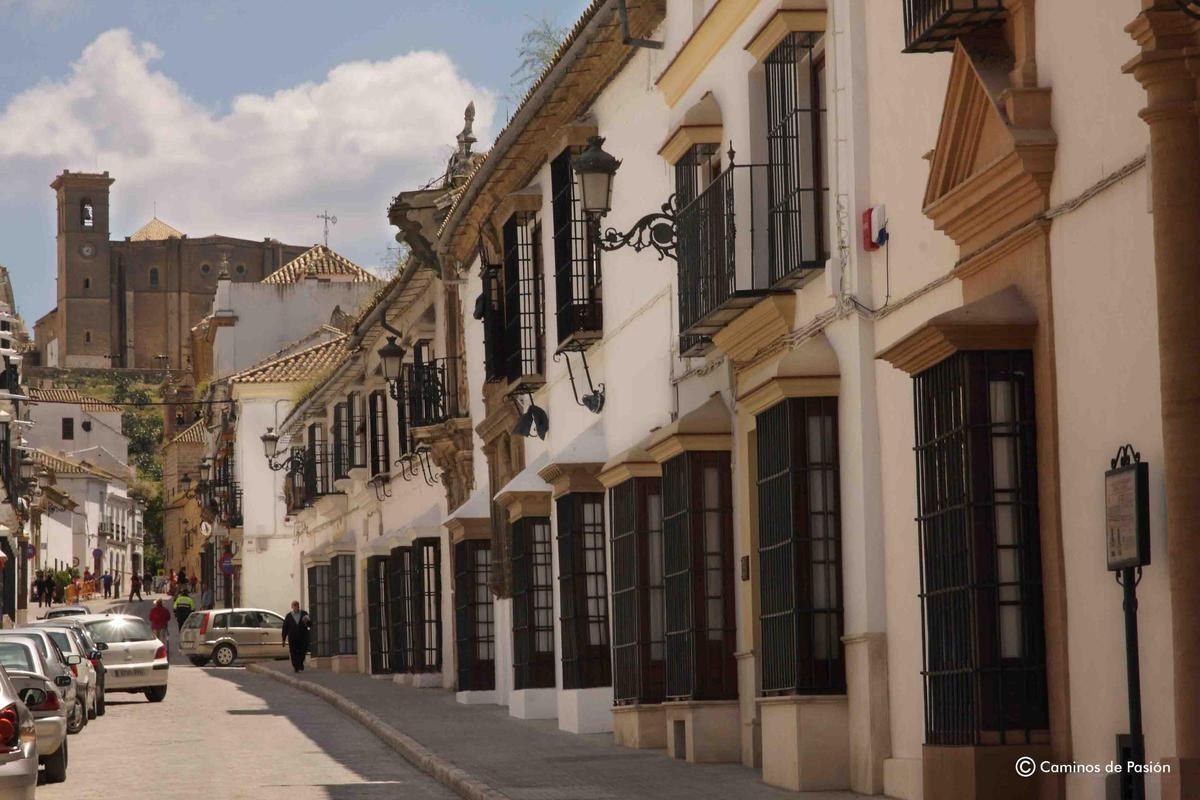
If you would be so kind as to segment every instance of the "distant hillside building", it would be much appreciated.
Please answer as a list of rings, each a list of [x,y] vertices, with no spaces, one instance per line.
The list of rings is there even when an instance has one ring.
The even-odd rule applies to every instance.
[[[259,282],[309,249],[269,239],[254,241],[219,235],[192,238],[156,218],[122,241],[110,241],[109,173],[62,172],[50,186],[57,192],[57,306],[33,325],[40,364],[51,367],[188,368],[191,328],[210,312],[219,274],[226,269],[234,282]]]

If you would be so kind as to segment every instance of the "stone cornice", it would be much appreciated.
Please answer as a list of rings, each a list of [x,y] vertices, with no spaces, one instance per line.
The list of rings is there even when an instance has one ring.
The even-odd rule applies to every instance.
[[[485,446],[489,445],[501,435],[512,430],[518,419],[518,414],[509,402],[504,401],[499,403],[495,410],[477,425],[475,430]]]
[[[721,125],[680,125],[671,135],[658,151],[659,156],[670,165],[675,165],[695,144],[721,144],[723,140],[723,129]]]
[[[510,522],[515,522],[521,519],[531,517],[550,517],[552,493],[545,491],[510,491],[498,494],[495,499],[506,511]]]
[[[490,539],[491,534],[491,520],[487,518],[466,518],[460,517],[448,520],[443,523],[450,535],[451,544],[466,540]]]
[[[661,478],[662,470],[661,464],[655,461],[628,461],[608,466],[597,474],[596,478],[605,489],[610,489],[634,478]]]
[[[713,344],[729,356],[738,370],[752,366],[770,351],[772,344],[792,329],[795,313],[796,293],[789,292],[785,294],[770,295],[748,309],[712,336]]]
[[[739,410],[749,414],[757,414],[775,405],[785,399],[795,397],[838,397],[840,382],[839,376],[794,376],[772,378],[745,393],[737,399]]]
[[[821,32],[827,30],[826,10],[786,10],[782,9],[777,11],[758,31],[744,49],[761,63],[790,32]]]
[[[732,436],[728,433],[694,433],[692,434],[674,434],[648,447],[646,452],[660,464],[664,463],[672,458],[685,452],[698,451],[732,451]]]
[[[538,474],[541,479],[553,487],[553,497],[556,499],[566,494],[581,492],[603,492],[605,487],[596,479],[604,464],[591,462],[578,462],[576,463],[552,463],[541,469]]]
[[[599,135],[598,126],[589,122],[573,122],[564,125],[560,128],[555,138],[551,140],[546,152],[546,160],[552,160],[569,147],[585,147],[589,137]]]
[[[932,322],[920,327],[876,356],[913,376],[937,364],[959,351],[985,350],[1031,349],[1036,331],[1036,325],[1030,324],[987,325],[981,324],[941,324]]]

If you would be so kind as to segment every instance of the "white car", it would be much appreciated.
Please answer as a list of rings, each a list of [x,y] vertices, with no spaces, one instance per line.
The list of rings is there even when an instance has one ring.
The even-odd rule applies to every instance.
[[[80,733],[89,720],[75,673],[79,660],[78,656],[66,656],[46,631],[30,628],[0,629],[0,640],[16,640],[32,642],[36,646],[43,665],[42,673],[50,679],[57,688],[61,699],[67,710],[68,734]]]
[[[77,680],[77,691],[83,698],[83,705],[89,720],[97,718],[99,688],[97,671],[88,658],[76,632],[71,628],[40,625],[36,629],[46,631],[66,656],[76,655],[81,660],[70,667]]]
[[[36,722],[33,714],[19,697],[18,691],[2,667],[0,667],[0,796],[8,800],[34,800],[39,770],[38,748]]]
[[[7,673],[20,698],[34,716],[37,736],[37,750],[39,763],[44,766],[46,783],[57,783],[65,780],[68,757],[67,711],[54,684],[45,674],[45,664],[34,642],[15,638],[0,640],[0,664]]]
[[[168,680],[168,657],[166,645],[155,637],[147,621],[137,616],[122,614],[106,615],[87,615],[73,618],[85,626],[94,641],[105,646],[103,659],[106,669],[105,692],[143,693],[150,702],[160,702],[166,697]]]

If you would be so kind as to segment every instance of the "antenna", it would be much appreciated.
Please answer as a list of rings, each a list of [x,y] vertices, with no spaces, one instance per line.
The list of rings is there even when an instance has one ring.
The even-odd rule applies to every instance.
[[[317,218],[324,220],[324,245],[328,247],[329,226],[332,224],[336,225],[338,221],[336,215],[330,215],[326,209],[322,214],[316,215]]]

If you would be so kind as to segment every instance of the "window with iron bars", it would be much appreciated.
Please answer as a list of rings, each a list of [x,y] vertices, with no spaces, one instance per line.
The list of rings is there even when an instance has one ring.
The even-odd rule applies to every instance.
[[[664,626],[662,512],[661,478],[655,477],[639,477],[628,480],[610,489],[610,510],[612,550],[613,664],[614,698],[617,704],[659,703],[664,699]]]
[[[370,669],[373,674],[383,674],[392,672],[392,653],[390,621],[388,602],[388,556],[370,556],[367,561],[367,608],[370,655]]]
[[[761,653],[761,690],[764,695],[846,693],[841,580],[841,548],[838,474],[837,397],[816,397],[787,399],[756,416]]]
[[[334,654],[335,641],[333,636],[334,626],[330,579],[330,565],[309,566],[307,571],[310,615],[313,623],[310,650],[314,657],[328,657]]]
[[[389,435],[386,393],[377,390],[371,393],[368,398],[370,421],[370,471],[372,476],[388,474],[390,468]]]
[[[414,622],[416,615],[415,600],[417,593],[413,584],[412,549],[409,545],[391,548],[389,556],[389,605],[392,634],[391,638],[393,650],[392,669],[397,672],[411,672],[416,661],[418,649],[416,639],[419,629]]]
[[[558,344],[563,344],[580,332],[602,332],[601,270],[600,251],[589,231],[591,224],[582,210],[571,160],[582,148],[565,148],[550,164],[552,200]]]
[[[527,517],[512,523],[512,566],[513,576],[512,599],[514,659],[514,690],[555,687],[552,560],[549,519],[544,517]]]
[[[556,503],[563,680],[563,689],[591,688],[611,685],[611,661],[608,622],[608,599],[604,522],[604,493],[576,492],[558,498]]]
[[[346,403],[336,403],[333,408],[332,431],[332,477],[334,481],[346,477],[350,468],[350,453],[351,443],[350,426],[351,422]]]
[[[346,403],[348,455],[350,469],[368,467],[367,455],[368,445],[368,423],[363,396],[356,392],[352,392],[348,395]]]
[[[504,261],[504,290],[506,378],[510,381],[519,381],[526,377],[543,375],[545,354],[543,295],[543,263],[540,225],[535,214],[521,212],[510,217],[503,229]]]
[[[331,583],[336,611],[335,625],[336,653],[340,655],[354,655],[357,651],[357,636],[355,610],[355,582],[356,578],[354,564],[356,558],[352,555],[339,555],[331,559],[330,570]]]
[[[504,306],[503,277],[502,269],[497,266],[485,266],[483,273],[483,311],[485,379],[488,383],[503,380],[507,373],[507,365]]]
[[[668,699],[716,700],[737,698],[736,663],[736,630],[733,584],[732,499],[729,452],[714,451],[686,451],[663,464],[663,498],[666,673],[665,692]]]
[[[926,743],[943,745],[1025,744],[1049,741],[1039,520],[1033,360],[1029,351],[962,351],[914,377],[919,545],[923,622]]]
[[[691,146],[674,165],[674,179],[677,207],[681,209],[691,205],[709,184],[719,176],[721,162],[718,144],[699,143]],[[720,219],[714,219],[708,224],[700,223],[692,237],[694,246],[693,250],[707,246],[722,250],[724,237],[719,235],[723,228]],[[701,354],[711,346],[711,339],[707,335],[680,333],[680,354]],[[698,315],[698,311],[686,311],[681,307],[692,299],[693,293],[686,291],[680,291],[680,309],[681,328]],[[680,260],[681,280],[695,280],[695,289],[702,289],[706,282],[697,275],[685,275],[688,270],[684,260],[689,256],[686,244]],[[719,216],[721,209],[705,209],[704,217]],[[681,223],[680,236],[685,239],[689,238],[688,226]],[[697,240],[700,236],[704,239],[703,243]]]
[[[333,493],[330,470],[330,454],[324,438],[324,427],[319,423],[313,423],[308,428],[307,441],[308,445],[304,453],[304,487],[308,503],[320,496]]]
[[[435,538],[415,539],[411,546],[392,548],[389,561],[389,600],[392,624],[393,658],[393,670],[401,672],[435,672],[441,670],[441,614],[440,541]]]
[[[463,540],[455,544],[454,564],[455,574],[455,635],[457,648],[458,690],[463,691],[484,691],[495,689],[494,608],[491,590],[491,557],[490,542],[485,539]]]
[[[794,282],[807,270],[823,268],[828,256],[827,167],[825,154],[826,110],[825,70],[823,35],[811,32],[792,32],[787,35],[765,59],[768,162],[768,252],[770,283],[774,286]]]

